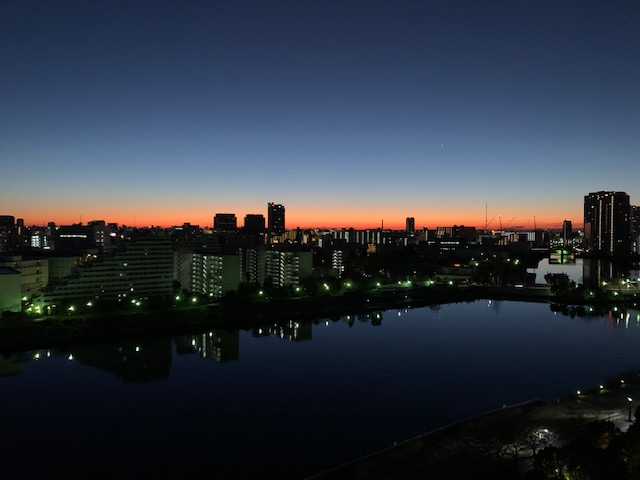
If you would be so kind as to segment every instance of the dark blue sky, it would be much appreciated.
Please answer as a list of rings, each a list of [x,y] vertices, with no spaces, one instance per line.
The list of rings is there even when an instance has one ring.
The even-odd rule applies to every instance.
[[[215,212],[265,213],[267,201],[287,206],[287,227],[362,225],[402,225],[406,216],[415,216],[417,225],[468,224],[484,225],[486,203],[490,218],[514,219],[514,225],[559,224],[566,218],[582,223],[582,197],[591,190],[627,190],[634,204],[640,203],[638,153],[640,149],[640,3],[629,1],[200,1],[6,1],[0,4],[0,153],[3,174],[0,180],[1,213],[24,217],[27,223],[102,219],[129,224],[174,224],[186,221],[208,226]]]

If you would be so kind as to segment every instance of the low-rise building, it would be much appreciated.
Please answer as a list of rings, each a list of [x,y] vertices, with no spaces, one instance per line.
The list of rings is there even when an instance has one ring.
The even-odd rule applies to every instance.
[[[21,296],[29,296],[34,294],[46,287],[49,281],[49,264],[48,259],[34,258],[24,258],[20,255],[12,255],[10,256],[0,257],[0,267],[11,267],[20,273],[21,279]]]
[[[0,266],[0,313],[7,311],[18,312],[21,310],[21,276],[20,272],[13,268],[4,266]]]

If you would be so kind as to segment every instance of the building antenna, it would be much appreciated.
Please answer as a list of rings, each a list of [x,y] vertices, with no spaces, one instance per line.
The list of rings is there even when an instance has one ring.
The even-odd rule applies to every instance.
[[[485,204],[485,225],[484,229],[486,232],[488,225],[488,205],[486,201]]]
[[[382,218],[381,229],[384,230],[384,221]]]

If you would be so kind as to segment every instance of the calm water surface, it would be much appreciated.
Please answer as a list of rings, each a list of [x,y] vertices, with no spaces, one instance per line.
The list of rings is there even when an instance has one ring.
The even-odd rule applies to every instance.
[[[6,478],[30,478],[48,475],[102,474],[130,478],[138,476],[206,474],[218,478],[247,478],[274,472],[282,478],[302,478],[451,422],[510,404],[537,398],[550,400],[580,388],[591,388],[612,375],[640,367],[640,326],[637,310],[594,317],[572,317],[553,313],[547,304],[481,301],[402,311],[385,311],[378,316],[336,319],[235,332],[214,331],[195,336],[83,347],[70,351],[37,351],[1,359],[0,404],[3,414],[0,453]]]

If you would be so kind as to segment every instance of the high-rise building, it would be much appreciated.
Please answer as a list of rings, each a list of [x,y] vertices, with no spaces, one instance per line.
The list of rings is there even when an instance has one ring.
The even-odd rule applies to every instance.
[[[244,218],[244,226],[243,230],[245,234],[257,235],[265,232],[265,220],[264,215],[260,214],[247,214]]]
[[[414,217],[407,217],[406,220],[406,229],[405,227],[406,232],[410,233],[414,233],[415,231],[415,221]]]
[[[633,253],[640,253],[640,206],[631,206],[631,217],[632,245],[632,249]]]
[[[572,222],[569,220],[564,220],[563,225],[562,235],[563,241],[563,246],[569,246],[572,242],[573,237],[572,228]]]
[[[285,232],[285,207],[280,204],[268,203],[268,232],[272,235],[279,235]]]
[[[8,251],[16,247],[16,234],[15,217],[7,215],[0,215],[0,252]]]
[[[237,219],[235,214],[231,213],[217,213],[214,217],[213,226],[214,224],[214,230],[220,232],[233,231],[237,231]]]
[[[622,192],[601,191],[590,193],[584,197],[584,231],[585,245],[588,251],[598,254],[613,256],[627,255],[631,253],[631,223],[630,216],[631,212],[629,194]]]

